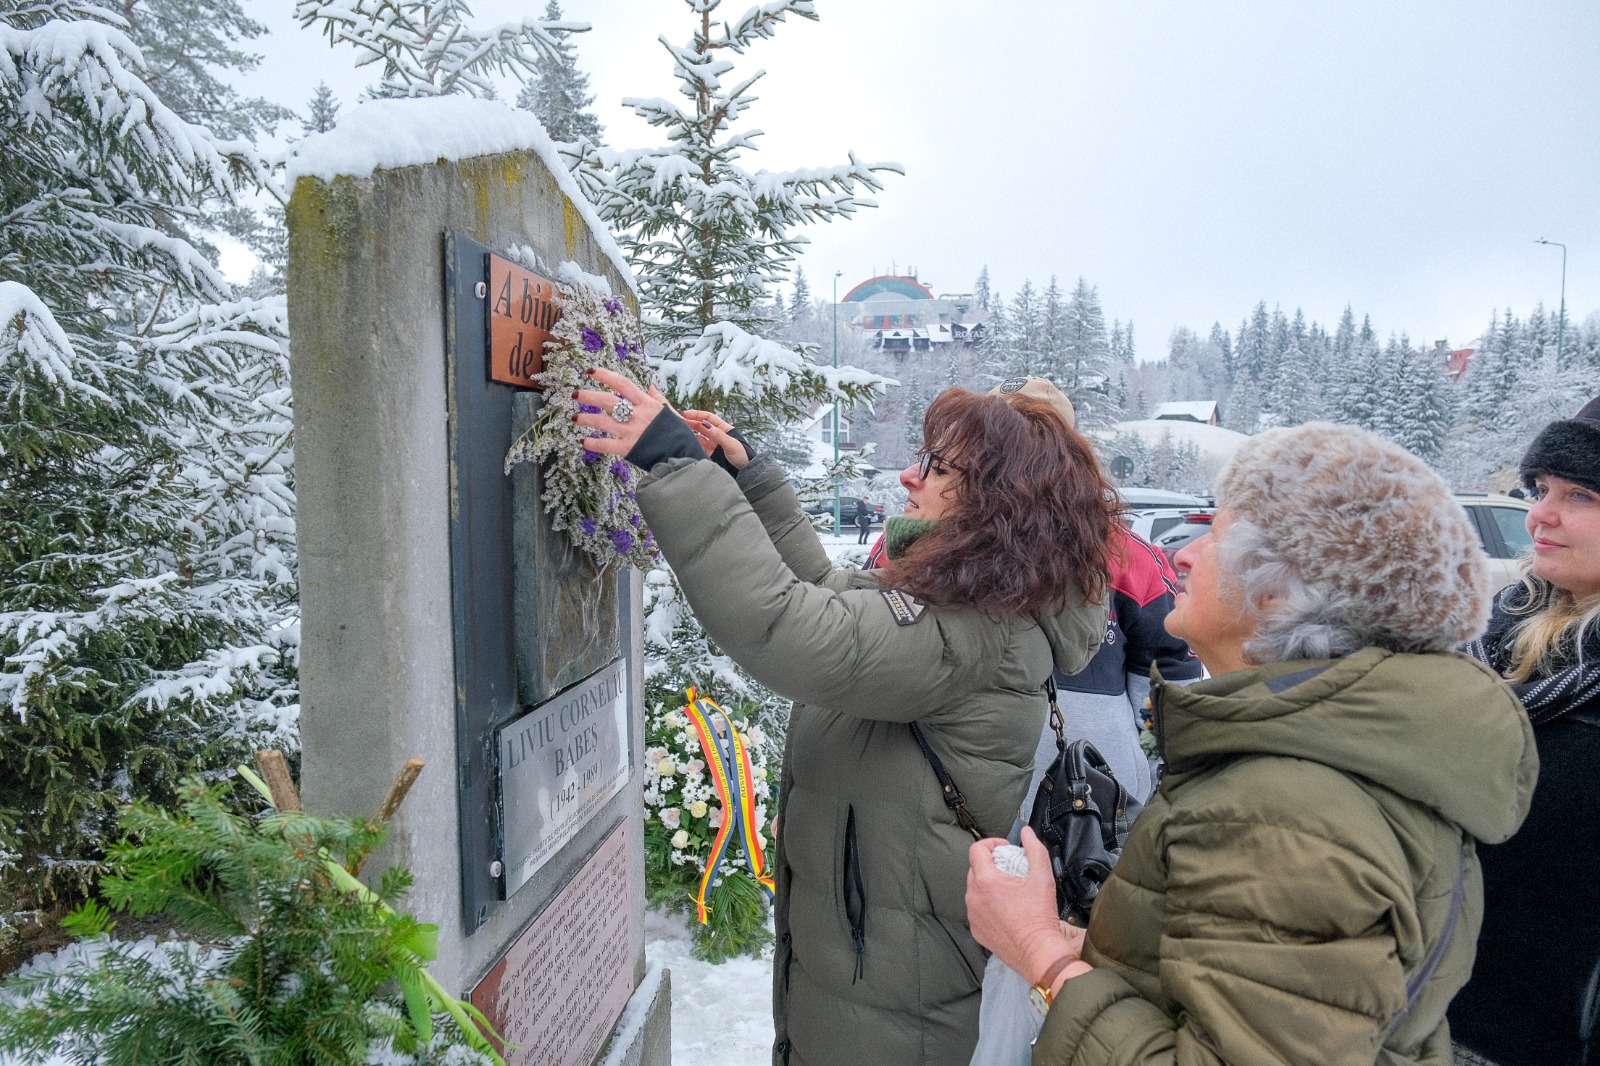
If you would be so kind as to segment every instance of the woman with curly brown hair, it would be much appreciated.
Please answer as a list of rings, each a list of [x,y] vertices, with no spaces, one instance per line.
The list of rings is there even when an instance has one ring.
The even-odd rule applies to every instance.
[[[619,375],[598,370],[595,381],[616,392],[580,390],[579,400],[602,409],[577,421],[606,434],[585,441],[592,450],[623,455],[647,472],[636,491],[643,514],[705,630],[727,654],[771,689],[795,700],[786,737],[775,862],[774,1063],[795,1066],[849,1062],[966,1066],[975,1044],[984,954],[967,929],[963,895],[969,834],[953,814],[911,728],[913,722],[965,796],[965,809],[985,834],[1006,833],[1022,801],[1047,706],[1042,687],[1054,668],[1074,673],[1086,664],[1106,632],[1105,573],[1113,523],[1112,499],[1088,444],[1056,411],[1066,398],[1040,378],[998,397],[950,389],[930,404],[923,423],[927,450],[900,477],[910,496],[906,514],[888,522],[889,566],[880,571],[834,570],[776,461],[754,458],[725,422],[706,412],[678,414]]]

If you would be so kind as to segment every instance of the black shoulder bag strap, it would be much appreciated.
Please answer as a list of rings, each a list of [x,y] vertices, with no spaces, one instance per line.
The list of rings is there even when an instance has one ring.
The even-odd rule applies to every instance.
[[[910,725],[911,731],[940,784],[943,801],[953,814],[961,827],[971,833],[975,841],[983,839],[983,835],[975,819],[965,806],[965,797],[946,770],[917,723],[913,721]]]
[[[983,836],[975,819],[966,808],[964,796],[944,767],[941,761],[931,747],[919,725],[914,721],[910,723],[911,731],[940,784],[942,797],[946,806],[951,810],[959,824],[973,836],[974,840],[982,840]],[[1064,721],[1057,700],[1057,692],[1053,674],[1046,681],[1044,687],[1050,707],[1049,721],[1056,735],[1058,748],[1065,750]]]
[[[1422,965],[1407,981],[1408,1000],[1404,1008],[1391,1020],[1384,1034],[1386,1040],[1395,1032],[1413,1008],[1442,961],[1444,954],[1450,943],[1464,905],[1466,869],[1472,846],[1470,837],[1463,831],[1458,866],[1450,906],[1436,941]]]

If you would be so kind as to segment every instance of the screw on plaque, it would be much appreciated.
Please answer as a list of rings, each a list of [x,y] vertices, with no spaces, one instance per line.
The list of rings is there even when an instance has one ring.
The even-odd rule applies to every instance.
[[[475,296],[481,299],[487,297],[487,287],[486,283],[481,281],[475,284]]]
[[[491,877],[498,878],[502,876],[504,869],[502,862],[496,860],[489,863],[489,872]]]

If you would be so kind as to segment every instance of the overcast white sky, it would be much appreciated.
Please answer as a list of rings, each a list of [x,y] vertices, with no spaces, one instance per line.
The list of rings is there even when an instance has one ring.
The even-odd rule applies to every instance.
[[[1533,243],[1539,236],[1568,244],[1566,294],[1571,322],[1600,309],[1600,3],[1590,0],[1321,0],[1317,3],[1033,0],[817,0],[820,22],[796,20],[746,53],[736,73],[768,72],[744,121],[768,133],[745,167],[775,169],[840,163],[848,150],[906,167],[856,220],[814,227],[803,265],[815,295],[828,296],[837,270],[840,294],[874,274],[911,268],[936,292],[968,292],[984,264],[1002,293],[1058,275],[1065,288],[1081,275],[1098,287],[1106,316],[1136,323],[1141,358],[1159,357],[1174,326],[1206,331],[1216,319],[1232,330],[1260,299],[1332,326],[1347,302],[1380,330],[1461,345],[1478,336],[1496,306],[1525,316],[1540,299],[1553,311],[1561,294],[1562,250]],[[658,36],[687,42],[693,25],[679,0],[566,0],[563,16],[594,25],[574,41],[612,147],[656,145],[660,139],[619,102],[626,96],[673,96],[676,84]],[[326,79],[347,109],[373,77],[352,67],[354,55],[293,24],[291,0],[248,0],[247,11],[273,28],[262,67],[244,88],[302,110],[318,79]],[[473,12],[483,24],[543,9],[544,1],[477,0]],[[724,0],[723,17],[737,18],[749,0]]]

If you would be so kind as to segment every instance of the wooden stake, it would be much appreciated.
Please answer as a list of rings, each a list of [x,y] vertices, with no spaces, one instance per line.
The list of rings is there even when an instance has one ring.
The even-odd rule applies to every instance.
[[[388,822],[395,814],[425,765],[424,759],[413,757],[405,763],[379,809],[374,819],[379,825]],[[365,861],[365,856],[348,867],[351,876],[359,876]]]
[[[282,752],[268,749],[255,752],[256,762],[271,793],[274,805],[279,812],[299,812],[304,810]]]
[[[375,816],[378,822],[385,823],[392,818],[403,801],[419,775],[425,764],[424,760],[413,757],[405,763]]]

